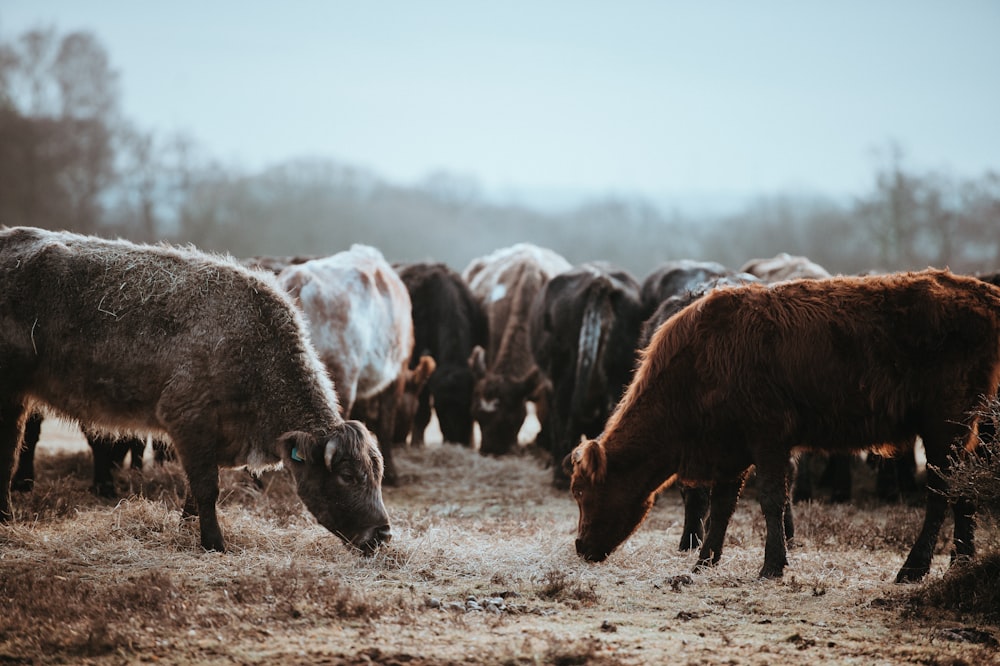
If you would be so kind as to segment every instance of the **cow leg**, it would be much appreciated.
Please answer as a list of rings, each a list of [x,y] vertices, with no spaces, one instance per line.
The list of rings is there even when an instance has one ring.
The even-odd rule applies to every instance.
[[[190,504],[196,508],[199,521],[201,544],[205,550],[225,552],[225,544],[217,516],[217,502],[219,494],[219,479],[218,468],[212,456],[203,456],[208,460],[201,462],[198,455],[181,455],[182,463],[188,479],[189,493],[185,506],[185,513],[189,515]]]
[[[10,522],[13,518],[10,490],[12,477],[17,463],[18,449],[23,438],[24,428],[24,406],[18,402],[10,401],[0,405],[0,523]]]
[[[812,462],[815,456],[814,452],[806,451],[799,455],[797,462],[793,495],[794,502],[812,501],[813,497],[813,486],[811,472]]]
[[[114,464],[115,453],[113,440],[107,436],[89,433],[85,433],[86,438],[92,450],[94,475],[93,480],[92,491],[99,496],[107,498],[113,498],[117,497],[112,474],[112,468]]]
[[[25,424],[22,445],[17,467],[12,482],[12,490],[20,492],[31,492],[34,484],[34,464],[35,452],[40,436],[41,426],[43,418],[38,412],[30,414]]]
[[[794,523],[792,509],[793,502],[791,488],[786,494],[786,499],[784,509],[784,534],[787,541],[791,541],[794,536]],[[787,478],[790,480],[795,478],[798,470],[798,462],[794,457],[789,459],[788,468],[788,474]]]
[[[831,502],[836,503],[850,503],[852,495],[852,471],[851,469],[853,454],[845,453],[830,454],[829,465],[831,476]]]
[[[896,583],[916,582],[922,579],[929,571],[934,549],[947,509],[947,500],[942,493],[946,488],[946,484],[938,472],[930,467],[930,455],[928,455],[927,485],[928,487],[925,516],[922,528],[908,556],[896,578]],[[958,536],[959,526],[956,522],[956,539]],[[971,541],[971,533],[964,536]]]
[[[715,565],[720,559],[726,532],[749,473],[749,469],[743,472],[736,480],[716,483],[710,490],[710,506],[707,535],[698,554],[698,560],[694,570],[698,571],[703,567]]]
[[[963,498],[953,503],[954,527],[954,549],[951,556],[953,562],[957,559],[972,559],[975,554],[975,547],[974,536],[976,525],[976,507],[973,501]]]
[[[424,446],[425,442],[424,438],[426,429],[430,423],[432,410],[431,405],[431,391],[427,386],[420,393],[418,399],[418,406],[414,416],[411,431],[411,446],[420,447]]]
[[[396,382],[390,385],[378,395],[372,399],[378,411],[374,431],[383,457],[384,469],[383,484],[391,486],[396,486],[398,482],[398,477],[394,462],[392,451],[397,401],[405,387],[405,378],[401,375]]]
[[[684,551],[690,550],[705,542],[705,522],[709,509],[711,493],[710,488],[702,486],[690,487],[680,486],[679,490],[683,501],[685,514],[683,530],[679,550]]]
[[[772,465],[765,462],[757,465],[757,485],[759,500],[766,524],[766,535],[764,564],[759,575],[763,578],[780,578],[787,563],[787,551],[785,525],[785,511],[788,501],[788,468],[787,461],[779,465]]]
[[[130,464],[130,469],[141,470],[143,467],[143,459],[146,446],[146,442],[144,438],[134,437],[129,437],[124,443],[128,451],[131,455]]]
[[[216,455],[216,441],[213,433],[204,431],[203,422],[191,426],[178,428],[168,428],[178,457],[185,472],[188,483],[188,491],[182,514],[186,517],[197,515],[199,520],[201,546],[206,550],[225,552],[225,544],[217,516],[217,503],[219,495],[219,472]]]

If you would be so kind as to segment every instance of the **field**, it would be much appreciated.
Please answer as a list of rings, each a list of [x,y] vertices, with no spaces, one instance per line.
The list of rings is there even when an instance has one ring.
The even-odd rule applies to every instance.
[[[119,473],[120,501],[103,500],[89,493],[91,455],[73,427],[47,420],[39,449],[35,492],[14,497],[17,521],[0,529],[0,664],[198,663],[203,664],[562,664],[996,664],[1000,629],[984,617],[933,608],[916,599],[921,589],[940,581],[948,567],[947,540],[942,537],[927,584],[902,586],[892,582],[923,516],[920,506],[874,504],[862,464],[856,505],[809,504],[796,506],[796,538],[784,580],[763,582],[756,577],[763,558],[763,522],[751,488],[738,508],[719,567],[693,575],[694,554],[678,552],[682,511],[676,490],[666,492],[638,532],[604,564],[586,564],[572,549],[578,511],[568,494],[552,489],[544,460],[528,451],[505,459],[490,459],[433,438],[425,449],[398,449],[397,462],[404,484],[384,491],[395,534],[391,545],[371,558],[357,557],[310,518],[281,472],[264,476],[259,487],[242,471],[224,472],[221,520],[231,550],[227,554],[205,553],[198,546],[197,523],[180,519],[184,482],[177,463]],[[996,528],[981,529],[980,548],[996,549]]]

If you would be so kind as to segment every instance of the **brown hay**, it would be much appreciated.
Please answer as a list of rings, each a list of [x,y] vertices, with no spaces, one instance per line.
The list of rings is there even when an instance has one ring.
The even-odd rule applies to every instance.
[[[912,600],[915,604],[941,608],[974,615],[991,624],[1000,625],[1000,552],[994,552],[975,561],[954,566],[939,579],[933,579],[920,591],[913,595]]]

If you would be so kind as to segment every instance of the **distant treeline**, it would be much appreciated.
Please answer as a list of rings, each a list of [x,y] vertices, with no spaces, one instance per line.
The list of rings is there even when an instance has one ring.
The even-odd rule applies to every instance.
[[[750,258],[772,256],[782,251],[807,256],[834,273],[949,267],[961,273],[1000,269],[1000,174],[989,172],[971,180],[938,173],[913,173],[904,167],[899,148],[892,146],[883,165],[875,169],[870,189],[849,202],[794,196],[764,196],[737,214],[711,218],[664,211],[639,198],[600,199],[559,214],[488,202],[467,179],[439,174],[414,187],[392,184],[371,173],[325,159],[294,160],[251,174],[213,160],[190,136],[158,134],[138,128],[120,114],[117,76],[102,45],[91,33],[39,29],[0,45],[0,224],[29,225],[147,241],[181,242],[238,256],[331,254],[359,241],[378,246],[391,261],[438,260],[461,270],[472,258],[523,240],[553,248],[575,263],[602,258],[643,276],[664,260],[680,258],[715,260],[735,269]]]

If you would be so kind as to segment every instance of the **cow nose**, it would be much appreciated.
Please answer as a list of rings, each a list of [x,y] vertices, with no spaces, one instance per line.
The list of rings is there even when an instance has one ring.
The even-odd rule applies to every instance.
[[[383,544],[388,543],[392,537],[390,525],[386,524],[375,529],[374,538],[378,543]]]

